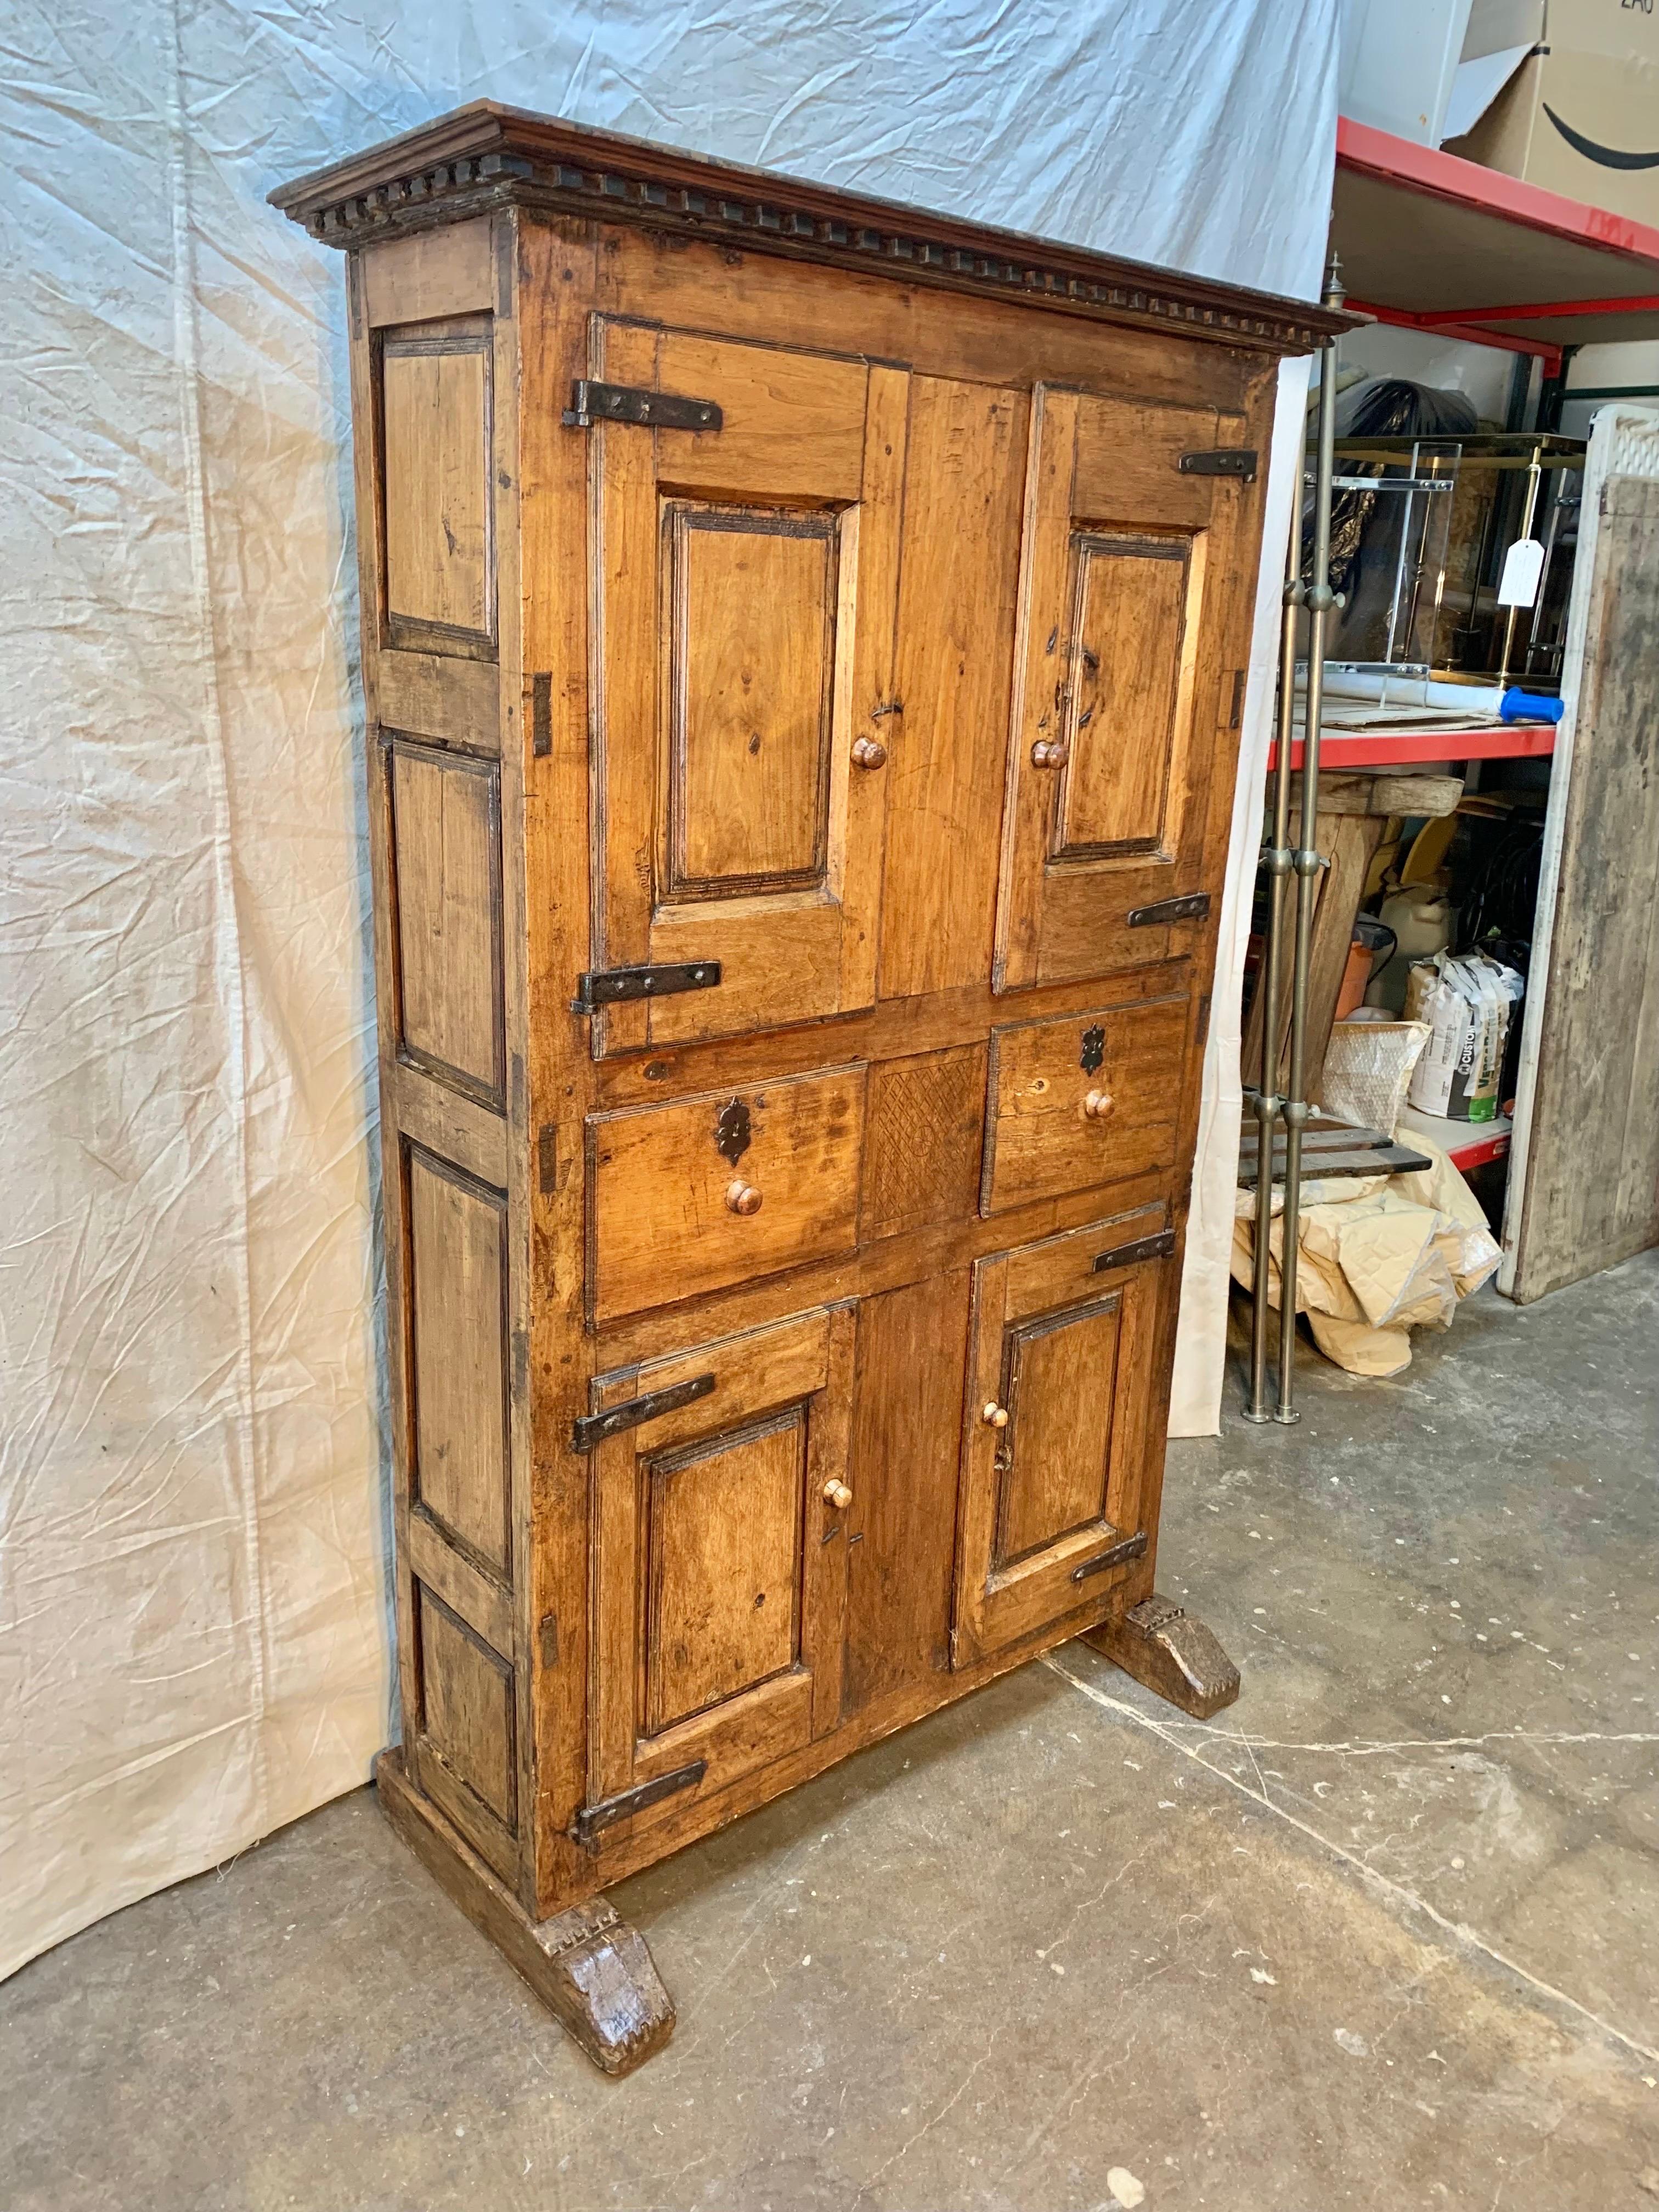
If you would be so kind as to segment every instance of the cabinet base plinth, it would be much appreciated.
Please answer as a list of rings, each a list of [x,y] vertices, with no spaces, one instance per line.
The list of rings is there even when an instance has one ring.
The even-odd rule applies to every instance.
[[[1239,1672],[1206,1626],[1169,1600],[1156,1594],[1085,1633],[1084,1639],[1146,1686],[1196,1719],[1207,1719],[1237,1699],[1241,1686]]]
[[[592,2063],[611,2076],[633,2070],[666,2043],[675,2026],[675,2009],[641,1935],[599,1896],[543,1921],[532,1921],[516,1898],[407,1778],[401,1749],[392,1748],[376,1760],[375,1778],[381,1807],[393,1826],[452,1899],[495,1944]]]

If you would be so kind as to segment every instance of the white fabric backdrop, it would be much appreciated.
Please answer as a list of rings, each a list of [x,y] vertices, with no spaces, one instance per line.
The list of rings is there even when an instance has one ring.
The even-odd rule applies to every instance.
[[[7,654],[0,846],[6,1048],[0,1067],[0,1973],[115,1906],[212,1863],[362,1778],[391,1728],[380,1287],[341,264],[264,205],[271,185],[481,94],[1286,292],[1316,291],[1332,158],[1335,0],[1243,0],[1200,15],[1172,0],[939,0],[931,7],[793,0],[576,0],[554,9],[514,0],[282,0],[257,10],[218,0],[12,0],[2,22],[6,332],[0,350],[0,599]],[[1182,1401],[1200,1426],[1215,1347],[1200,1328]]]

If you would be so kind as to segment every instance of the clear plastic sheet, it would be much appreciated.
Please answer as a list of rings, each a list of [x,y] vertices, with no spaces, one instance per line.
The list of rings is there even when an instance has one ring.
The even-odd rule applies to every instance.
[[[481,95],[1307,296],[1317,287],[1334,137],[1334,0],[1248,0],[1198,15],[1168,0],[823,8],[820,0],[548,8],[430,0],[88,6],[17,0],[4,16],[6,319],[0,365],[0,587],[7,654],[3,866],[4,1205],[0,1206],[0,1972],[149,1890],[210,1865],[363,1778],[392,1719],[380,1270],[341,264],[264,206],[273,184]],[[1182,1356],[1213,1420],[1231,1207],[1210,1197],[1207,1314]],[[1209,1115],[1229,1182],[1237,1083]],[[1258,685],[1249,742],[1266,741]]]

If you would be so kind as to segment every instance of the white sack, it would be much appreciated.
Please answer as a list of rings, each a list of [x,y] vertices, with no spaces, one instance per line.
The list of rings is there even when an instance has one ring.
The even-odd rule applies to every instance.
[[[1199,15],[1173,0],[823,8],[819,0],[538,7],[434,0],[281,6],[20,0],[4,18],[6,339],[0,374],[0,593],[7,649],[0,876],[5,885],[0,1243],[0,1972],[117,1905],[212,1863],[363,1778],[392,1727],[380,1275],[342,263],[264,206],[272,185],[483,95],[1258,286],[1316,293],[1334,146],[1333,0],[1245,0]],[[1209,1354],[1219,1389],[1219,1307],[1212,1286]]]

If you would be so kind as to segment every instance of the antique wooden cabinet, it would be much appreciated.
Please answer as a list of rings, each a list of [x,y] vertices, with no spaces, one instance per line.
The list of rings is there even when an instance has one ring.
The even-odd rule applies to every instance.
[[[382,1091],[403,1741],[378,1770],[386,1806],[434,1872],[611,2071],[638,2063],[673,2023],[642,1942],[602,1900],[604,1887],[1053,1644],[1081,1632],[1195,1711],[1224,1702],[1237,1677],[1152,1583],[1171,1346],[1277,362],[1333,325],[1321,311],[477,105],[273,196],[320,240],[346,248]]]

